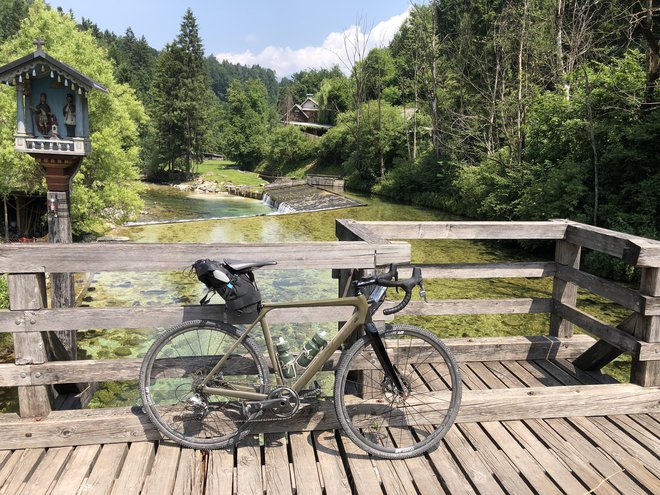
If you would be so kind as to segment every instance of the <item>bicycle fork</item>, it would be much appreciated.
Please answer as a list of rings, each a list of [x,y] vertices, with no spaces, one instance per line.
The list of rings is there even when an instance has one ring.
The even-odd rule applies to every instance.
[[[367,335],[378,360],[385,374],[386,378],[390,379],[396,390],[400,394],[405,396],[407,391],[400,379],[399,374],[396,370],[386,350],[381,337],[376,326],[373,322],[364,323],[364,330]]]

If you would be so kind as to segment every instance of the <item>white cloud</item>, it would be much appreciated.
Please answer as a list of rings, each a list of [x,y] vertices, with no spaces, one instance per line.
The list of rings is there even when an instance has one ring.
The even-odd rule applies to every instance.
[[[219,61],[226,60],[232,63],[238,63],[249,66],[257,65],[274,70],[279,78],[287,76],[302,70],[328,68],[337,65],[346,73],[351,65],[359,57],[356,53],[362,50],[366,43],[365,56],[371,48],[387,46],[402,24],[408,16],[408,11],[384,21],[380,22],[367,33],[363,32],[363,26],[354,25],[342,32],[331,32],[319,47],[314,46],[297,49],[286,47],[269,46],[257,53],[247,50],[241,53],[233,53],[223,52],[214,54]]]

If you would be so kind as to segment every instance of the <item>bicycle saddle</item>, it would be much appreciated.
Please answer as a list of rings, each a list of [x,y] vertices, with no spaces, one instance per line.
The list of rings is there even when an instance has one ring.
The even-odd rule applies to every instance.
[[[265,266],[275,265],[278,263],[275,261],[247,261],[231,260],[225,259],[223,263],[231,269],[237,272],[243,272],[259,268]]]

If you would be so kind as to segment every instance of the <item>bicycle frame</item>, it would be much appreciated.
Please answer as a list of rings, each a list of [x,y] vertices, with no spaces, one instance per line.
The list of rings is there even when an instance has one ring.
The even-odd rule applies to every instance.
[[[359,296],[299,302],[273,302],[265,304],[256,319],[213,368],[202,382],[200,388],[201,393],[216,394],[239,399],[258,401],[267,400],[268,394],[244,390],[237,390],[226,388],[209,387],[208,384],[238,345],[249,335],[258,324],[261,326],[267,349],[275,374],[277,385],[284,385],[282,370],[275,349],[266,316],[272,310],[283,309],[353,306],[355,310],[349,319],[343,325],[335,336],[314,358],[307,367],[305,371],[290,387],[299,393],[312,378],[355,330],[367,323],[371,323],[367,299],[363,294]]]

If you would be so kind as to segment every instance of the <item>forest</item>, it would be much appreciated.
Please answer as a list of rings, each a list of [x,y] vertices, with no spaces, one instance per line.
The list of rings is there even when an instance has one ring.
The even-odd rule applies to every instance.
[[[90,103],[93,151],[77,177],[73,194],[74,225],[79,232],[97,232],[128,219],[140,209],[140,177],[155,180],[190,177],[207,152],[222,154],[243,168],[274,176],[312,172],[343,175],[351,189],[436,208],[478,220],[537,220],[565,218],[657,239],[660,233],[660,112],[658,81],[660,74],[660,5],[652,0],[436,0],[412,4],[408,18],[389,45],[366,51],[366,39],[345,37],[345,54],[334,67],[302,71],[279,80],[273,70],[228,63],[206,54],[193,11],[183,13],[180,32],[160,52],[150,47],[145,37],[137,38],[130,28],[121,36],[103,29],[90,19],[76,19],[75,13],[53,9],[42,0],[0,0],[0,64],[32,52],[34,38],[44,36],[48,53],[85,72],[111,89],[109,95],[94,95]],[[27,159],[12,152],[12,126],[3,125],[0,135],[0,192],[44,188]],[[322,136],[311,136],[298,127],[281,124],[286,112],[310,93],[319,105],[321,122],[333,126]],[[13,96],[10,88],[0,93],[0,120],[13,123]]]

